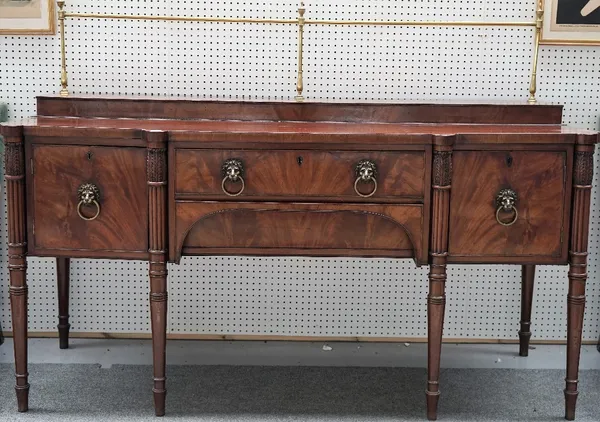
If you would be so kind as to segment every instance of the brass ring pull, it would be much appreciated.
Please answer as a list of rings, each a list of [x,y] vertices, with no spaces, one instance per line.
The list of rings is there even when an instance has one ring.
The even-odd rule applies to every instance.
[[[516,206],[516,204],[518,197],[517,193],[511,189],[502,189],[498,194],[496,198],[497,209],[496,212],[496,219],[498,223],[506,227],[511,226],[517,221],[519,215]],[[512,217],[509,221],[503,221],[500,217],[500,212],[510,212],[514,215]]]
[[[243,164],[241,160],[233,158],[234,159],[228,159],[222,164],[221,171],[223,176],[222,185],[222,189],[225,194],[229,196],[234,197],[241,195],[245,188],[245,182],[243,178],[244,172],[244,168]],[[236,192],[228,191],[225,185],[227,181],[234,183],[241,182],[241,188]]]
[[[505,222],[500,219],[500,212],[502,211],[506,211],[503,206],[499,206],[496,212],[496,218],[499,224],[503,225],[504,226],[510,226],[514,224],[517,221],[518,217],[518,212],[516,208],[514,206],[509,209],[514,213],[513,217],[509,222]]]
[[[361,197],[366,198],[373,196],[377,192],[378,184],[376,179],[377,175],[377,167],[375,163],[370,160],[364,159],[357,163],[355,167],[355,171],[356,179],[354,185],[354,189],[357,195]],[[359,191],[358,187],[359,183],[373,183],[373,188],[368,194],[364,194]]]
[[[371,192],[367,194],[363,194],[358,190],[358,186],[359,182],[364,182],[362,178],[359,175],[356,180],[354,184],[354,187],[356,194],[364,198],[367,198],[372,196],[376,193],[378,186],[376,179],[374,177],[370,177],[366,182],[371,181],[373,184],[373,188]]]
[[[223,181],[222,182],[222,189],[225,194],[229,196],[234,197],[241,195],[245,188],[245,184],[244,179],[240,176],[238,176],[236,181],[242,182],[241,183],[241,187],[239,191],[234,193],[227,190],[225,186],[226,182],[231,179],[228,177],[224,177]]]
[[[92,217],[85,217],[81,211],[81,207],[86,203],[83,200],[78,203],[77,210],[79,216],[84,220],[88,221],[92,221],[96,219],[100,214],[101,210],[99,203],[95,200],[92,201],[92,204],[96,206],[96,212],[94,216]]]
[[[79,202],[77,206],[77,212],[80,218],[87,221],[92,221],[96,219],[100,215],[101,209],[99,202],[100,198],[100,192],[97,186],[91,183],[87,183],[81,185],[78,189],[78,194]],[[91,217],[86,217],[82,212],[82,206],[89,206],[93,204],[96,208],[96,213]]]

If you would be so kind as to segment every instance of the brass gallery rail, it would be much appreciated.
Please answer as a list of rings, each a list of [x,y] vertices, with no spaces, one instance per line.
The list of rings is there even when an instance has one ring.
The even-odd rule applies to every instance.
[[[298,64],[296,89],[297,93],[295,97],[296,101],[304,101],[303,92],[304,87],[303,74],[303,50],[304,26],[308,25],[387,26],[422,26],[459,27],[535,27],[534,48],[530,81],[528,103],[536,104],[537,78],[537,69],[542,26],[543,22],[543,5],[541,0],[537,1],[536,19],[532,22],[501,22],[463,21],[387,21],[341,20],[311,20],[304,17],[306,11],[303,1],[298,10],[298,17],[294,19],[229,18],[225,17],[201,17],[167,16],[129,15],[76,13],[68,13],[64,11],[65,1],[57,1],[59,7],[58,18],[60,25],[61,49],[61,96],[69,96],[66,66],[65,23],[66,18],[136,20],[190,22],[250,23],[259,24],[292,24],[298,26]]]

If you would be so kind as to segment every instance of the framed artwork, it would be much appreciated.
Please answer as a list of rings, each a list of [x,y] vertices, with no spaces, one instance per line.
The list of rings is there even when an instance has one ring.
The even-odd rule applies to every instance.
[[[544,18],[542,33],[541,43],[545,44],[566,45],[600,45],[600,0],[543,0]]]
[[[55,34],[55,4],[54,0],[0,0],[0,35],[50,35]]]

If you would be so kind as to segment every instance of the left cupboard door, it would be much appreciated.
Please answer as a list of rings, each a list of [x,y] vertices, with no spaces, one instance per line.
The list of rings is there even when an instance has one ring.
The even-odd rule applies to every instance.
[[[29,249],[30,255],[111,258],[142,258],[148,255],[148,209],[146,167],[146,149],[129,147],[70,146],[61,145],[33,144],[30,151],[28,198]]]

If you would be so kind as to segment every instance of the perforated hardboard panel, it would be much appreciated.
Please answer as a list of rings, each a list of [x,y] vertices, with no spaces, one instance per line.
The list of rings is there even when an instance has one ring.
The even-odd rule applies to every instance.
[[[169,332],[183,334],[243,334],[305,336],[426,337],[427,268],[416,268],[411,260],[242,257],[189,257],[170,267]],[[66,28],[70,90],[74,93],[252,99],[291,99],[295,96],[297,32],[295,25],[161,22],[68,19]],[[533,28],[505,27],[435,27],[309,26],[305,30],[305,96],[310,99],[352,99],[423,100],[445,98],[526,100],[533,46]],[[149,333],[147,265],[141,262],[72,260],[71,319],[73,332]],[[449,338],[516,339],[520,314],[520,266],[450,266],[445,334]],[[345,2],[307,1],[307,19],[379,20],[534,21],[535,1],[470,1],[448,0],[430,1],[354,0]],[[540,101],[565,104],[564,124],[598,130],[600,86],[600,56],[598,47],[541,47],[538,92]],[[35,95],[59,92],[59,37],[0,36],[0,98],[9,103],[12,119],[35,114]],[[298,3],[290,1],[203,2],[185,1],[80,0],[67,2],[68,11],[93,13],[270,18],[296,18]],[[565,340],[566,332],[567,267],[540,266],[537,270],[533,322],[534,339]],[[30,330],[54,331],[57,313],[54,260],[29,258]],[[597,176],[594,180],[590,240],[589,273],[584,339],[597,339],[600,327],[600,208]],[[2,240],[0,319],[5,329],[10,329],[6,246]],[[1,233],[6,240],[5,218]]]

